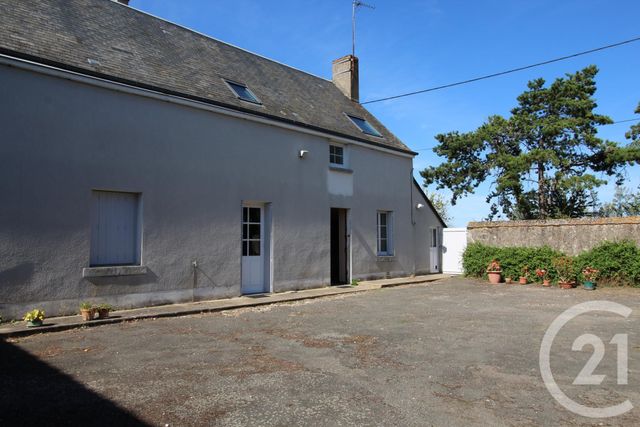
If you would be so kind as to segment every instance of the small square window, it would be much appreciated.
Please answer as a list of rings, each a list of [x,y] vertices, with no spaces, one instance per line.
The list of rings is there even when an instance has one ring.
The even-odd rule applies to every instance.
[[[371,125],[367,120],[349,115],[347,115],[352,122],[364,133],[369,135],[378,137],[382,137],[382,134]]]
[[[340,146],[332,145],[329,146],[330,150],[330,154],[329,159],[331,164],[343,166],[345,162],[344,161],[344,148]]]
[[[229,81],[225,80],[226,83],[238,98],[245,101],[260,104],[262,103],[259,100],[247,86],[242,84]]]

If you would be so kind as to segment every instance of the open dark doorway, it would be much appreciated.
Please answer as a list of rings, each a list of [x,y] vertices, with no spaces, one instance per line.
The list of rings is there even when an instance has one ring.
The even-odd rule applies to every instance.
[[[331,234],[330,238],[331,252],[331,285],[337,285],[348,283],[348,245],[347,222],[347,209],[331,208]]]

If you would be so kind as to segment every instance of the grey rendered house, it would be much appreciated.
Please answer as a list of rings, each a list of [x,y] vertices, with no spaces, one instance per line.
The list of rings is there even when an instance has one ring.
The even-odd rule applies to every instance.
[[[8,319],[34,307],[44,308],[50,315],[76,312],[79,301],[88,300],[129,307],[309,288],[349,282],[353,279],[405,276],[440,271],[439,238],[443,223],[411,175],[414,153],[358,103],[358,62],[351,55],[333,62],[333,81],[316,77],[109,0],[0,0],[0,314]]]

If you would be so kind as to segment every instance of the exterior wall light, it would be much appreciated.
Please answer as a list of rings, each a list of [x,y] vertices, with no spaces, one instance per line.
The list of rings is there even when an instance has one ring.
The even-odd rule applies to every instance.
[[[308,153],[308,150],[300,150],[299,152],[299,156],[301,159],[305,157]]]
[[[423,204],[419,203],[417,203],[415,207],[416,207],[417,210],[419,210],[423,208],[424,206]]]

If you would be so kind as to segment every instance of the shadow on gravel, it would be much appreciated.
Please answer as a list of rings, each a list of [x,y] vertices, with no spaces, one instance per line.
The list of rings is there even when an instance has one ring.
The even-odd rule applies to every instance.
[[[41,424],[47,426],[65,425],[70,426],[80,425],[95,426],[147,426],[132,414],[92,391],[66,374],[43,362],[12,344],[0,339],[0,426],[17,426]]]

